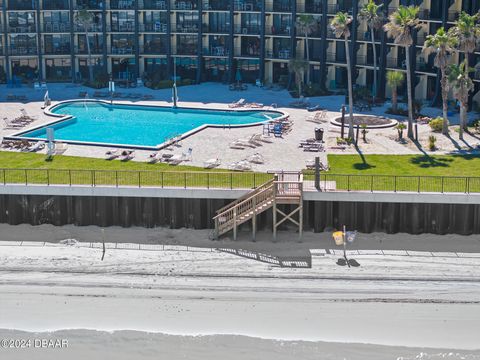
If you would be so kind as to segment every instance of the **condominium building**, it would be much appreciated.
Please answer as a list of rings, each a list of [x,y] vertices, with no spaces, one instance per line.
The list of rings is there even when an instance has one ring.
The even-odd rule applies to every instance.
[[[345,0],[56,0],[0,0],[0,81],[31,81],[35,79],[50,81],[76,81],[88,78],[87,31],[96,74],[111,74],[115,80],[135,79],[139,77],[154,77],[159,80],[172,78],[174,63],[178,77],[188,78],[195,82],[213,81],[232,82],[240,76],[243,82],[275,83],[289,81],[288,61],[293,57],[306,57],[308,43],[311,81],[331,90],[346,88],[345,40],[335,38],[327,24],[337,11],[348,11],[353,17],[351,41],[353,71],[357,85],[371,87],[373,82],[373,54],[369,29],[356,18],[363,1]],[[414,34],[412,57],[415,82],[415,96],[420,99],[433,99],[438,94],[439,82],[438,71],[433,65],[433,56],[425,59],[421,51],[426,35],[434,32],[441,26],[450,27],[461,10],[473,13],[480,10],[480,0],[385,0],[377,2],[384,4],[385,16],[401,5],[419,4],[422,28]],[[380,30],[375,32],[379,71],[379,95],[388,94],[385,84],[386,70],[405,71],[405,52]],[[307,43],[304,35],[297,30],[296,21],[301,14],[311,14],[319,25],[309,34]],[[93,14],[93,23],[87,30],[76,22],[76,14],[84,8]],[[480,89],[480,72],[475,72],[475,93]],[[480,58],[480,50],[471,63],[475,64]]]

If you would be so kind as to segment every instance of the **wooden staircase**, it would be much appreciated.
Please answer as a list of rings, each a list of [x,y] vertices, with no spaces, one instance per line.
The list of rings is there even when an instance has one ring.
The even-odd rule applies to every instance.
[[[216,215],[213,219],[215,223],[215,230],[214,237],[216,238],[232,230],[234,239],[237,239],[237,226],[252,219],[253,237],[255,240],[256,226],[256,216],[261,213],[273,207],[274,207],[274,236],[276,236],[276,228],[279,224],[288,219],[300,226],[301,222],[303,193],[302,189],[303,181],[303,175],[296,173],[297,178],[291,179],[287,179],[285,174],[280,175],[276,174],[275,178],[263,184],[250,192],[224,207],[218,210]],[[298,204],[298,208],[288,216],[276,208],[276,204]],[[300,208],[300,217],[299,222],[294,221],[290,216],[299,210]],[[277,211],[285,216],[278,224],[276,218]]]

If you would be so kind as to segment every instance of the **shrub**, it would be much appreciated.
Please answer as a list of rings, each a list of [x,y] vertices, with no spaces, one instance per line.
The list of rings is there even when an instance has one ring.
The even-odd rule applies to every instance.
[[[440,132],[442,131],[443,123],[443,118],[439,117],[432,119],[429,123],[430,128],[431,126],[432,131],[436,132]]]
[[[391,107],[386,110],[386,113],[396,115],[404,116],[408,116],[408,110],[406,109],[401,108],[397,108],[397,110],[395,110]]]
[[[430,151],[434,151],[436,148],[436,144],[435,146],[437,138],[435,136],[431,135],[429,137],[429,144],[428,146]]]
[[[403,139],[403,132],[406,128],[406,125],[404,123],[400,122],[395,126],[395,128],[398,132],[398,139],[401,140]]]
[[[330,93],[326,90],[324,88],[323,90],[321,85],[317,83],[311,83],[313,84],[306,85],[304,88],[304,92],[305,96],[309,97],[318,96],[324,96],[329,94]]]

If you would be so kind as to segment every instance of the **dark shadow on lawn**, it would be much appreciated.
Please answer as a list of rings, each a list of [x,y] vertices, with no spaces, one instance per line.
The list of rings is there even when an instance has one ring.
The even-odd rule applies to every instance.
[[[451,166],[449,164],[449,163],[454,161],[453,159],[443,158],[435,158],[425,154],[426,155],[413,157],[410,161],[413,164],[423,168],[447,167]]]
[[[354,169],[359,170],[366,170],[371,169],[376,167],[376,166],[368,164],[364,155],[358,146],[355,143],[355,148],[360,157],[362,161],[361,163],[357,163],[353,164]]]

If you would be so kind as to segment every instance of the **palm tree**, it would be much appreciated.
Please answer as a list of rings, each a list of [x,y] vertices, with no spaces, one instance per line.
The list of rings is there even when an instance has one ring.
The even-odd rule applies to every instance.
[[[449,31],[452,37],[456,38],[459,50],[465,53],[465,69],[467,73],[471,71],[469,65],[469,56],[475,51],[477,44],[480,40],[480,28],[479,24],[480,14],[469,15],[468,13],[462,11],[454,26]],[[460,125],[466,130],[467,126],[467,122]],[[467,109],[468,107],[468,98],[467,100]]]
[[[349,101],[349,128],[348,137],[353,140],[354,139],[353,118],[353,97],[352,76],[350,55],[349,46],[350,29],[349,26],[352,21],[352,17],[348,13],[344,12],[338,12],[330,22],[330,26],[337,39],[343,37],[345,42],[346,57],[347,69],[348,87]]]
[[[415,6],[411,6],[407,7],[403,6],[398,6],[400,7],[389,16],[389,22],[384,25],[384,29],[389,37],[394,38],[395,43],[405,48],[406,61],[407,81],[408,116],[408,127],[407,134],[409,138],[413,138],[413,109],[412,88],[410,53],[410,48],[413,43],[412,32],[415,29],[420,27],[418,15],[419,11],[419,7]]]
[[[80,9],[77,13],[75,17],[75,22],[79,27],[83,27],[85,31],[86,42],[87,48],[88,58],[89,80],[91,83],[93,80],[93,74],[92,59],[89,38],[89,30],[94,23],[94,15],[90,12],[85,9]]]
[[[448,134],[448,93],[449,89],[448,85],[447,70],[450,58],[450,55],[454,50],[456,43],[456,38],[452,36],[441,26],[434,35],[428,35],[424,44],[423,50],[426,56],[432,53],[435,53],[434,65],[440,69],[442,78],[441,79],[443,118],[443,122],[442,133],[446,135]]]
[[[311,15],[302,14],[298,18],[296,25],[297,31],[305,35],[306,59],[308,63],[310,61],[308,36],[317,28],[318,24],[317,20]],[[307,71],[307,84],[311,83],[310,82],[310,66],[308,66]]]
[[[305,75],[305,73],[309,66],[309,64],[306,60],[300,59],[290,59],[288,66],[290,71],[291,72],[295,74],[295,81],[297,85],[299,98],[301,95],[302,97],[302,86]]]
[[[468,74],[469,70],[466,66],[467,64],[466,58],[460,65],[453,64],[449,66],[448,73],[448,80],[452,88],[454,97],[460,102],[460,119],[459,138],[463,141],[463,136],[464,126],[467,122],[466,119],[469,93],[474,87],[473,83]]]
[[[364,5],[360,11],[358,17],[360,21],[364,21],[370,30],[371,38],[371,42],[373,51],[374,71],[373,101],[375,104],[375,99],[377,92],[378,87],[377,68],[377,60],[375,40],[375,30],[380,29],[384,21],[383,15],[378,14],[383,4],[377,5],[374,0],[369,0]]]
[[[398,87],[401,86],[404,81],[405,76],[403,72],[397,71],[388,71],[386,75],[387,85],[391,88],[392,96],[392,108],[393,112],[396,112],[398,108]]]

